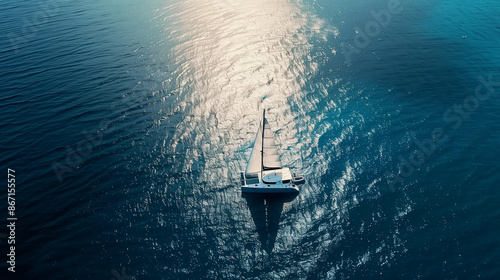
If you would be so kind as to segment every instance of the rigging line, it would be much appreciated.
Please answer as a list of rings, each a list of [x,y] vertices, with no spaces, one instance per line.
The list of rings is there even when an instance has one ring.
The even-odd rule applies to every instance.
[[[262,129],[262,138],[261,155],[261,179],[263,182],[263,177],[264,163],[264,159],[263,161],[264,155],[264,147],[265,123],[265,108],[263,111]]]

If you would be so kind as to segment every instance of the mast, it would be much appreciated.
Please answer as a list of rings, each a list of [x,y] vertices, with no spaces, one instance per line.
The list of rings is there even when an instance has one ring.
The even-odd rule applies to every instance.
[[[263,112],[262,129],[262,138],[261,155],[261,180],[263,180],[264,161],[264,144],[265,126],[265,108]]]

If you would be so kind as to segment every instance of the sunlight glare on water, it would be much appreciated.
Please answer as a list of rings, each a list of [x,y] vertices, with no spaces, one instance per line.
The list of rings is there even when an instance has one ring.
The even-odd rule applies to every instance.
[[[205,169],[211,171],[202,174],[200,180],[220,185],[228,184],[221,177],[232,179],[244,168],[250,151],[249,147],[254,138],[263,109],[268,109],[268,116],[274,129],[279,129],[277,136],[282,151],[296,144],[295,135],[297,131],[295,118],[304,113],[290,111],[289,98],[300,98],[301,89],[309,75],[314,74],[316,66],[311,62],[307,62],[311,46],[308,40],[319,33],[325,22],[305,13],[298,6],[287,1],[198,1],[192,0],[170,5],[163,12],[174,24],[166,29],[165,34],[171,34],[179,44],[175,46],[173,51],[177,68],[174,73],[176,83],[181,89],[180,95],[184,99],[180,102],[178,110],[185,112],[185,118],[177,129],[172,145],[174,151],[180,142],[190,141],[187,161],[205,160]],[[291,161],[299,155],[285,155],[284,161]],[[242,149],[246,149],[244,157],[238,152]]]

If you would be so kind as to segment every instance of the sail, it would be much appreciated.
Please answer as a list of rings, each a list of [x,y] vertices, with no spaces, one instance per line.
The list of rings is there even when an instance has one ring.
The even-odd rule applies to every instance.
[[[278,169],[282,167],[278,152],[277,146],[274,139],[274,135],[268,122],[264,117],[264,135],[263,140],[264,144],[263,149],[263,166],[264,170],[274,169]]]
[[[260,125],[256,136],[254,145],[252,150],[251,155],[247,164],[246,174],[258,173],[261,172],[262,165],[261,162],[262,154],[261,156],[262,146],[262,125]]]
[[[265,116],[263,121],[264,127],[261,124],[257,133],[253,149],[247,165],[246,174],[258,173],[262,171],[262,169],[266,170],[273,169],[277,169],[282,167],[278,152],[277,146],[274,140],[274,135],[268,122]]]

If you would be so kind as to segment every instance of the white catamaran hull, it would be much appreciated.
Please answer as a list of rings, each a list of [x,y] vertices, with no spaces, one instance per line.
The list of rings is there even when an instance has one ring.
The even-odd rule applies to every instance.
[[[274,187],[262,186],[262,184],[258,184],[260,185],[255,185],[251,186],[247,185],[241,187],[242,192],[245,193],[298,193],[299,191],[298,187],[294,185],[292,185],[288,187]]]
[[[268,171],[264,171],[263,173],[257,174],[253,177],[247,177],[243,171],[242,173],[242,185],[241,190],[245,193],[298,193],[299,189],[296,185],[292,183],[292,177],[289,168],[284,168]],[[261,178],[262,174],[264,179],[263,181]]]
[[[241,190],[245,193],[295,193],[300,192],[298,188],[293,182],[292,174],[288,168],[282,166],[279,156],[277,146],[274,140],[274,135],[268,122],[265,117],[265,112],[264,110],[262,121],[256,136],[253,148],[245,172],[242,172],[242,185]]]

